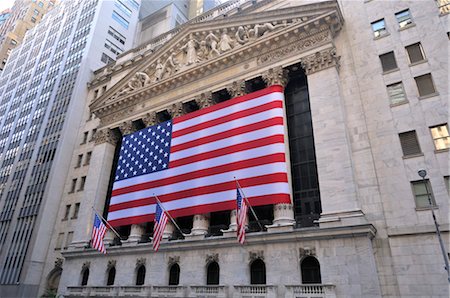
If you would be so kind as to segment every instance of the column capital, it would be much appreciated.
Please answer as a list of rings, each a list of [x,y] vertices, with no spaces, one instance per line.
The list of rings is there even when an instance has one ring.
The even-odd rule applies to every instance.
[[[146,127],[151,126],[156,124],[157,122],[156,112],[151,112],[146,114],[141,118],[143,122]]]
[[[207,92],[202,93],[194,99],[200,108],[205,108],[214,105],[214,102],[212,98],[212,93],[211,91],[207,91]]]
[[[226,88],[228,92],[231,96],[232,98],[244,95],[246,94],[245,87],[245,81],[243,80],[237,80],[239,81],[234,81],[229,85]]]
[[[119,128],[123,136],[124,135],[125,135],[133,133],[135,130],[134,126],[133,125],[132,121],[126,121],[122,123]]]
[[[116,135],[108,128],[104,128],[96,132],[94,136],[94,140],[96,145],[102,144],[105,143],[109,143],[113,145],[114,145],[117,143],[118,139]]]
[[[286,86],[288,82],[288,70],[284,69],[280,66],[277,67],[268,69],[268,70],[262,73],[262,78],[267,85],[267,86],[276,85],[280,85],[284,87],[286,87]]]
[[[184,114],[183,106],[182,102],[177,102],[172,105],[171,108],[167,109],[170,114],[171,114],[172,118],[175,118],[180,116]]]
[[[339,64],[340,56],[336,56],[336,48],[332,47],[313,54],[305,57],[301,59],[301,64],[304,69],[306,74],[308,75],[334,66],[337,69],[339,69]]]

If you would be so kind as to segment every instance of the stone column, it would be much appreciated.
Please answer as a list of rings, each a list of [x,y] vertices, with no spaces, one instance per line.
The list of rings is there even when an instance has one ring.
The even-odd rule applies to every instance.
[[[193,227],[191,231],[190,236],[202,236],[202,237],[208,233],[209,225],[209,214],[195,214],[193,220]]]
[[[104,239],[104,243],[106,246],[111,245],[112,245],[116,236],[112,230],[110,229],[108,229],[105,235]]]
[[[301,59],[301,63],[307,75],[311,109],[312,121],[314,129],[314,137],[317,161],[317,166],[320,189],[322,212],[319,222],[321,227],[327,227],[367,223],[364,215],[359,206],[356,184],[353,173],[353,166],[351,152],[351,147],[346,124],[345,104],[340,91],[340,80],[338,71],[339,61],[334,46]]]
[[[163,239],[169,239],[172,235],[175,229],[175,228],[172,222],[171,222],[169,218],[168,221],[165,227],[163,234]]]
[[[138,224],[132,224],[131,227],[130,234],[128,238],[124,243],[125,243],[132,244],[130,243],[137,244],[141,239],[143,234],[145,234],[145,228]],[[122,134],[122,136],[128,135],[134,133],[136,130],[134,126],[133,125],[132,121],[126,121],[122,123],[119,128]]]
[[[105,128],[96,132],[95,139],[95,146],[92,153],[91,163],[89,169],[82,201],[82,207],[79,212],[79,216],[77,229],[75,230],[73,242],[69,247],[70,249],[81,248],[87,245],[90,241],[93,223],[93,212],[91,207],[101,213],[104,208],[114,156],[117,138],[110,129]]]
[[[284,203],[280,204],[276,204],[273,206],[274,218],[273,224],[267,227],[269,232],[276,230],[276,231],[285,230],[292,230],[295,224],[294,213],[292,203]],[[280,85],[284,88],[288,82],[288,71],[284,69],[280,66],[272,68],[263,73],[262,76],[263,80],[266,82],[267,86]],[[286,155],[286,160],[290,161],[289,142],[287,128],[287,124],[285,120],[285,133]],[[283,103],[283,107],[284,119],[286,119],[286,114],[285,103]],[[286,170],[288,171],[289,181],[292,181],[290,171],[290,167]],[[289,182],[291,194],[292,194],[292,182]]]

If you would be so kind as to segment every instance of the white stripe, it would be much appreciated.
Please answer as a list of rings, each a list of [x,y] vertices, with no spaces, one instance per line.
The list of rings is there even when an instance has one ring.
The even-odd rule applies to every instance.
[[[237,145],[246,142],[248,142],[275,135],[284,135],[284,127],[281,124],[245,133],[230,137],[216,141],[200,145],[176,152],[170,154],[170,161],[175,161],[184,158],[224,148]]]
[[[122,188],[147,182],[155,181],[195,171],[201,169],[205,169],[228,164],[234,162],[267,155],[268,154],[281,153],[285,153],[285,145],[281,143],[277,143],[257,148],[234,153],[206,160],[196,162],[174,168],[135,177],[115,182],[113,186],[113,190]]]
[[[200,206],[206,204],[210,204],[236,200],[235,199],[236,189],[204,195],[195,196],[172,201],[163,203],[165,210],[168,211],[190,207]],[[278,194],[289,194],[289,184],[284,182],[280,182],[278,183],[273,183],[262,185],[243,188],[245,193],[248,198],[265,195]],[[131,208],[116,211],[108,213],[108,220],[113,220],[155,213],[155,204]]]
[[[285,162],[277,162],[279,163],[274,163],[257,166],[223,173],[180,182],[144,190],[124,194],[112,197],[111,199],[110,206],[124,202],[128,202],[144,198],[152,197],[156,194],[158,196],[171,194],[175,192],[183,191],[196,188],[223,183],[236,180],[233,177],[239,177],[239,179],[244,179],[259,176],[264,172],[265,175],[279,173],[286,173],[286,166]]]
[[[223,123],[218,125],[212,126],[183,135],[177,137],[173,137],[171,142],[171,146],[174,146],[202,138],[208,136],[224,132],[233,129],[246,126],[252,124],[260,122],[266,120],[278,117],[283,117],[283,112],[282,108],[272,108],[272,109],[240,118]]]
[[[173,125],[173,131],[179,130],[212,120],[220,118],[237,112],[255,107],[268,103],[275,101],[283,101],[284,94],[280,92],[274,92],[269,94],[239,103],[205,114],[192,118],[188,120],[177,123]]]

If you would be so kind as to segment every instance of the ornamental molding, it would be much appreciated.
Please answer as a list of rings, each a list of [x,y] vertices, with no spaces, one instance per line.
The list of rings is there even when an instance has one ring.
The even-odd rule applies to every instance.
[[[114,267],[116,266],[116,260],[109,260],[107,264],[107,270],[109,270]]]
[[[217,262],[218,264],[219,260],[219,254],[217,253],[213,253],[215,254],[209,254],[207,255],[205,260],[206,264],[212,263],[213,262]]]
[[[301,64],[307,75],[332,67],[336,67],[339,71],[339,64],[340,58],[336,54],[336,48],[332,47],[315,53],[301,59]]]
[[[138,268],[143,265],[145,266],[146,262],[146,258],[138,258],[136,261],[136,268]]]
[[[304,248],[299,248],[299,258],[302,259],[305,257],[310,256],[316,256],[316,249],[314,248],[306,247]]]
[[[260,259],[264,261],[264,251],[260,250],[258,251],[250,251],[249,254],[249,261],[252,262],[258,259]]]
[[[62,267],[64,260],[63,258],[56,258],[55,262],[54,263],[54,267],[57,268],[62,268]]]
[[[87,261],[83,263],[82,268],[83,271],[90,268],[90,261]]]
[[[118,139],[118,138],[109,128],[105,128],[100,130],[99,130],[95,133],[94,138],[95,144],[97,145],[105,143],[107,143],[115,145],[117,143]]]
[[[284,87],[286,87],[286,86],[288,82],[288,70],[284,69],[280,66],[273,68],[271,68],[265,72],[262,73],[262,78],[265,83],[269,86],[274,85],[280,85]]]
[[[212,92],[210,91],[206,92],[201,93],[199,96],[198,96],[194,98],[195,102],[197,103],[200,108],[205,108],[214,105],[214,102],[212,96]]]
[[[226,88],[228,93],[230,94],[231,98],[242,96],[246,94],[245,80],[239,80],[238,81],[234,81],[229,85]]]
[[[340,30],[343,22],[342,16],[337,5],[333,0],[323,4],[306,5],[274,11],[262,12],[244,16],[232,17],[217,21],[195,24],[191,27],[188,26],[166,44],[148,56],[141,59],[137,66],[130,70],[129,74],[93,102],[89,108],[99,117],[103,126],[128,118],[140,112],[141,102],[192,82],[203,79],[214,73],[241,63],[255,59],[258,64],[263,65],[283,59],[287,56],[305,52],[331,41],[335,33]],[[237,81],[235,86],[230,87],[232,92],[242,93],[242,87]]]
[[[180,257],[178,256],[172,256],[168,258],[168,265],[170,266],[174,264],[178,264],[180,261]]]

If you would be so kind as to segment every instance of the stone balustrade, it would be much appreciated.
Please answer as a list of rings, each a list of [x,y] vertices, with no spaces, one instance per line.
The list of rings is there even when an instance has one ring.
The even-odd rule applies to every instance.
[[[288,285],[284,286],[266,285],[236,285],[231,287],[227,286],[219,285],[189,286],[74,286],[68,287],[64,297],[86,297],[90,296],[105,297],[123,297],[127,296],[142,297],[190,297],[195,298],[206,297],[223,298],[227,297],[240,298],[245,297],[250,298],[275,298],[280,297],[280,293],[284,293],[283,298],[290,298],[300,297],[305,298],[336,298],[335,286],[328,284],[304,284],[302,285]]]

